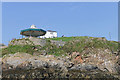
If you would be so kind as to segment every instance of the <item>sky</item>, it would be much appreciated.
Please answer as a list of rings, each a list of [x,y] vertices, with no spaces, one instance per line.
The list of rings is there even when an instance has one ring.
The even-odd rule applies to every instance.
[[[57,31],[58,35],[58,37],[61,37],[63,35],[67,36],[65,37],[76,36],[83,36],[102,37],[106,37],[109,41],[111,35],[111,40],[118,41],[118,3],[116,2],[3,2],[2,5],[2,43],[5,43],[3,44],[8,45],[9,41],[10,41],[14,38],[18,39],[23,37],[20,35],[20,31],[24,29],[30,28],[30,27],[33,23],[38,28],[46,30],[50,30]],[[109,34],[110,32],[110,36]]]

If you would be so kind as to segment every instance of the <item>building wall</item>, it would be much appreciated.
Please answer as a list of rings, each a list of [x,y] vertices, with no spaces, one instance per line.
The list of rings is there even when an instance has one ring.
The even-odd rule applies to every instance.
[[[40,36],[40,38],[52,38],[57,37],[57,32],[50,32],[48,30],[44,36]]]

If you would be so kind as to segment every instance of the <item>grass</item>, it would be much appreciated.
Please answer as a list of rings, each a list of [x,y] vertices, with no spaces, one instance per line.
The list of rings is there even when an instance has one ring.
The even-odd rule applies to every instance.
[[[76,37],[76,38],[72,40],[67,42],[64,47],[63,46],[64,51],[69,52],[76,52],[74,51],[79,52],[80,52],[80,53],[87,48],[95,48],[108,49],[112,51],[117,51],[118,49],[118,42],[109,41],[105,40],[107,41],[101,40],[99,40],[99,38],[85,37]]]
[[[65,51],[63,50],[61,46],[59,47],[57,47],[57,46],[53,44],[47,43],[45,46],[40,49],[41,50],[45,50],[47,54],[51,55],[60,56],[64,55],[65,57],[67,55]]]
[[[23,45],[25,46],[19,45],[10,45],[10,46],[4,49],[2,49],[2,56],[4,56],[6,54],[13,54],[17,52],[23,52],[31,54],[33,54],[34,50],[32,48],[35,46],[27,45]]]
[[[52,38],[46,39],[47,43],[46,45],[42,47],[38,45],[35,46],[35,45],[11,45],[8,47],[2,50],[2,55],[9,54],[13,54],[17,52],[23,52],[27,53],[32,54],[35,52],[37,52],[41,54],[40,51],[45,50],[47,54],[52,55],[59,56],[63,56],[61,55],[67,56],[67,53],[75,52],[75,51],[80,53],[86,49],[87,48],[101,48],[103,50],[108,49],[112,51],[117,51],[118,49],[118,42],[112,41],[103,40],[99,40],[99,38],[89,37],[85,36],[82,36],[78,37],[64,37]],[[59,46],[59,47],[53,44],[50,44],[50,40],[64,41],[67,43],[62,47],[63,46]],[[33,49],[35,48],[39,49],[36,51]]]
[[[64,41],[67,43],[62,47],[58,47],[60,48],[55,47],[51,49],[51,48],[47,46],[50,46],[50,44],[46,46],[49,50],[50,54],[61,55],[59,54],[68,53],[77,52],[81,53],[83,51],[87,48],[94,48],[98,49],[98,48],[103,50],[107,49],[111,50],[111,52],[117,51],[118,49],[118,42],[112,41],[108,41],[104,39],[106,38],[102,37],[101,39],[99,38],[85,36],[82,36],[78,37],[64,37],[52,38],[46,39],[49,40],[54,40],[61,41],[59,40]]]
[[[80,39],[84,38],[87,38],[87,36],[81,36],[79,37],[63,37],[51,38],[46,39],[49,40],[53,40],[62,41],[66,41],[66,42],[70,41],[74,39],[77,39],[82,38]]]
[[[30,42],[30,45],[33,45],[33,42],[28,39],[30,38],[24,38],[20,39],[14,39],[10,41],[10,44],[14,44],[15,41],[20,41],[25,40],[27,43],[27,41]],[[29,44],[28,43],[28,45],[29,45]]]

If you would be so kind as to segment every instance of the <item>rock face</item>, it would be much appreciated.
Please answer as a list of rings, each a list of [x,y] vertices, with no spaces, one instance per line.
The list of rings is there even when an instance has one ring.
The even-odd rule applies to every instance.
[[[116,66],[116,69],[119,74],[120,74],[120,54],[118,57],[118,60],[115,66]]]
[[[2,50],[4,50],[4,55],[2,61],[3,78],[27,78],[28,80],[31,78],[85,78],[83,79],[90,78],[107,78],[108,80],[111,79],[120,79],[120,56],[117,51],[118,50],[117,46],[117,42],[111,41],[107,41],[106,39],[102,38],[98,38],[82,37],[80,40],[77,36],[77,38],[73,38],[69,41],[65,42],[61,40],[57,41],[50,39],[43,39],[30,37],[30,38],[17,39],[13,40],[8,44],[10,45],[14,45],[16,46],[11,46]]]
[[[33,41],[32,43],[28,38],[25,38],[21,39],[15,39],[9,42],[9,45],[33,45]]]
[[[51,44],[53,44],[59,46],[64,46],[65,44],[65,42],[61,41],[50,40]]]
[[[50,66],[51,67],[57,67],[57,66],[64,69],[65,65],[64,67],[64,62],[60,60],[58,60],[53,56],[48,55],[44,56],[43,55],[37,56],[33,56],[29,54],[25,53],[15,53],[17,54],[10,55],[9,54],[7,58],[6,56],[3,60],[3,70],[8,70],[9,68],[12,69],[18,68],[23,69],[27,69],[31,68],[29,69],[41,68],[41,67],[45,68]],[[7,64],[11,67],[7,67],[6,65]],[[66,62],[65,64],[67,64]]]
[[[30,38],[17,39],[13,40],[9,42],[9,45],[37,45],[44,46],[46,44],[46,40],[33,37],[28,37]]]
[[[29,54],[25,53],[14,53],[16,54],[8,55],[4,56],[2,61],[2,65],[3,75],[2,73],[3,79],[6,78],[24,78],[26,79],[33,78],[31,79],[36,78],[85,78],[83,79],[90,78],[105,78],[109,80],[110,79],[117,79],[117,78],[106,73],[100,70],[96,65],[86,64],[87,63],[79,64],[74,64],[74,62],[70,61],[65,58],[59,58],[52,55],[47,55],[45,56],[41,55],[37,56],[33,56]]]
[[[17,39],[15,39],[9,42],[9,45],[40,45],[42,47],[46,45],[46,41],[47,40],[38,38],[32,37],[28,37],[30,38]],[[64,41],[60,41],[50,40],[50,43],[55,45],[59,47],[60,46],[64,46],[65,44],[65,42]]]
[[[0,44],[0,49],[3,48],[7,48],[7,46],[3,44]]]
[[[35,45],[45,46],[46,42],[47,41],[42,39],[31,37],[29,39],[32,43],[33,41],[34,46]]]

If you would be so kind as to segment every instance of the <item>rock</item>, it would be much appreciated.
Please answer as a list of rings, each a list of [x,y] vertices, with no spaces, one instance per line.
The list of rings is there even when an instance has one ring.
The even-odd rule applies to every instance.
[[[78,52],[72,52],[71,57],[74,58],[75,58],[81,54]]]
[[[6,63],[2,64],[2,69],[3,71],[8,70],[13,68],[13,66]]]
[[[5,48],[9,47],[3,44],[0,44],[0,49],[3,48],[1,49]]]
[[[6,46],[2,43],[0,43],[0,46]]]
[[[82,58],[80,57],[82,56],[77,56],[74,60],[75,63],[81,63],[82,65],[83,62]]]
[[[42,55],[46,56],[47,54],[46,50],[42,50],[40,51],[41,55]]]
[[[79,70],[83,71],[87,71],[91,70],[98,69],[98,67],[94,65],[86,64],[80,64],[82,65],[79,64],[77,65],[76,65],[69,69]]]
[[[55,56],[53,55],[47,55],[44,57],[49,58],[55,58]]]
[[[35,56],[37,56],[42,55],[38,52],[34,52],[33,55]]]
[[[65,44],[65,42],[64,41],[60,41],[50,40],[51,44],[53,44],[59,47],[60,46],[64,46]]]
[[[1,64],[3,64],[2,68],[3,70],[3,78],[12,78],[10,77],[16,78],[20,78],[18,79],[24,78],[28,78],[28,80],[31,78],[55,78],[81,78],[85,79],[92,78],[110,78],[114,79],[113,74],[117,74],[118,72],[120,75],[120,62],[119,53],[118,55],[117,51],[113,51],[114,53],[113,55],[111,51],[106,44],[104,48],[103,44],[107,42],[106,41],[104,38],[91,38],[89,37],[85,39],[84,38],[80,39],[76,38],[74,41],[74,37],[71,41],[66,42],[62,41],[49,40],[49,41],[46,39],[42,39],[31,37],[30,38],[16,39],[13,40],[8,44],[13,45],[29,45],[33,46],[34,44],[34,47],[32,47],[33,53],[33,55],[31,55],[27,53],[23,53],[19,52],[14,54],[5,53],[9,55],[4,55],[2,60]],[[59,56],[49,55],[45,53],[53,52],[53,54],[57,52],[59,50],[58,48],[63,49],[63,51],[61,50],[60,52],[62,56],[57,57]],[[51,51],[49,50],[54,50],[52,49],[56,48],[55,50],[57,51]],[[69,54],[65,56],[63,54]],[[77,52],[72,52],[72,51],[76,51]],[[99,44],[101,44],[100,46],[99,48]],[[46,46],[49,45],[48,47]]]
[[[27,38],[17,39],[16,39],[9,42],[9,45],[39,45],[43,47],[44,45],[45,47],[46,41],[46,40],[38,38],[32,37]]]
[[[65,64],[68,69],[69,69],[74,66],[74,63],[70,62],[67,62],[67,64]]]
[[[119,75],[120,73],[120,54],[117,61],[115,64],[116,71],[117,71]]]
[[[34,45],[39,45],[43,47],[44,45],[45,47],[46,41],[47,40],[37,38],[31,37],[28,39],[33,42]]]
[[[29,38],[23,38],[21,39],[17,39],[10,41],[8,45],[10,46],[11,45],[33,45],[33,42],[30,41]]]
[[[89,65],[85,65],[85,69],[88,70],[98,69],[98,67],[97,66]]]
[[[16,53],[16,54],[9,56],[4,57],[2,62],[3,64],[2,71],[3,69],[3,78],[32,78],[32,79],[35,78],[87,78],[85,77],[90,78],[92,78],[96,76],[99,76],[100,78],[107,77],[107,76],[111,77],[115,78],[114,77],[104,73],[100,71],[96,65],[88,64],[82,63],[84,64],[76,64],[76,65],[72,62],[70,61],[66,58],[62,58],[60,57],[58,58],[52,55],[47,55],[45,56],[41,55],[37,56],[33,56],[29,54],[25,53]]]
[[[41,55],[46,56],[48,54],[46,53],[41,53]]]
[[[102,38],[98,38],[96,39],[106,41],[106,38],[104,37],[100,37]]]

